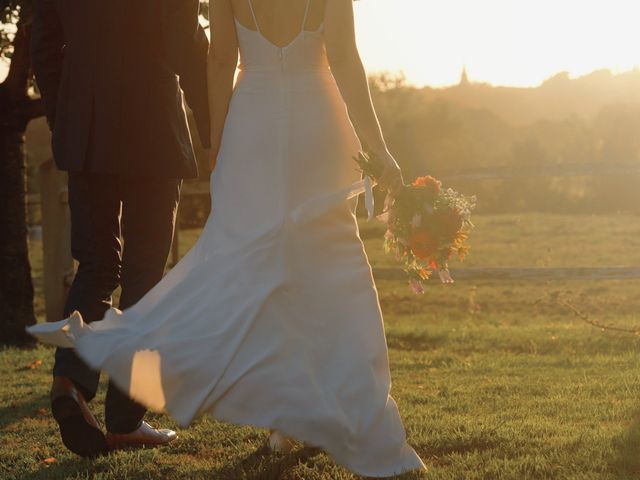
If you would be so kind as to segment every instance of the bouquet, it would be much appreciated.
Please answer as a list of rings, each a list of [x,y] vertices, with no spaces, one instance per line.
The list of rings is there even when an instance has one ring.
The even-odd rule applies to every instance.
[[[384,213],[378,217],[387,227],[384,243],[385,252],[394,254],[403,264],[403,268],[408,277],[412,288],[416,294],[424,293],[423,281],[428,280],[436,269],[443,283],[454,283],[449,271],[449,261],[456,256],[462,262],[470,249],[466,243],[474,226],[470,218],[476,204],[476,198],[463,195],[450,188],[443,189],[441,182],[430,176],[416,178],[410,185],[404,185],[393,197],[387,196]],[[361,152],[355,159],[363,173],[374,181],[378,181],[383,174],[384,166],[375,156]]]

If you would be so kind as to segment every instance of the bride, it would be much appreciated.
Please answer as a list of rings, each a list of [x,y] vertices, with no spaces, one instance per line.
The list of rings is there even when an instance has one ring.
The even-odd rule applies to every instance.
[[[364,70],[356,47],[352,0],[211,0],[212,40],[209,69],[213,136],[211,191],[213,210],[200,239],[183,260],[140,302],[126,311],[110,310],[102,321],[84,324],[78,312],[64,321],[29,329],[41,341],[74,348],[91,367],[108,372],[112,380],[137,401],[154,410],[168,412],[184,427],[206,413],[222,421],[271,428],[270,447],[287,452],[293,439],[323,448],[339,463],[360,475],[382,477],[426,467],[408,443],[396,404],[389,394],[391,382],[382,318],[376,289],[355,221],[355,197],[371,187],[362,180],[352,159],[361,149],[361,141],[388,165],[380,185],[392,193],[402,182],[401,171],[387,149],[371,101]],[[359,129],[360,141],[356,135],[350,117]],[[240,53],[239,76],[233,85]]]

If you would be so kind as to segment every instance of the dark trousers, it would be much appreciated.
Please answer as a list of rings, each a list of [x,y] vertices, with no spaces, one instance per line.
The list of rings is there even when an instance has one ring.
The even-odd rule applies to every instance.
[[[78,269],[65,306],[65,317],[77,309],[87,323],[100,320],[112,305],[112,295],[119,285],[122,289],[119,306],[123,310],[132,306],[162,279],[172,241],[181,185],[181,180],[132,177],[72,171],[69,175],[69,203],[71,212],[72,248],[73,257],[78,263]],[[105,420],[107,431],[114,433],[129,433],[138,428],[146,410],[110,383],[106,397]],[[72,349],[57,349],[55,358],[54,375],[70,378],[89,401],[96,395],[100,373],[92,370],[79,359]]]

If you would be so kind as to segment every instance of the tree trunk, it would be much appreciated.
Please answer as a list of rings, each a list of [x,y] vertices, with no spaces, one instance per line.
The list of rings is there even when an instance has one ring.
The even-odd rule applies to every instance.
[[[40,100],[31,99],[28,95],[28,84],[30,76],[29,45],[30,34],[28,26],[24,21],[19,21],[9,73],[6,79],[0,86],[0,223],[2,232],[0,236],[0,343],[9,344],[23,344],[31,342],[25,331],[25,327],[35,322],[33,299],[34,295],[28,251],[26,216],[26,162],[24,146],[26,128],[30,120],[43,114]]]
[[[33,303],[33,289],[28,252],[25,197],[25,187],[26,183],[24,145],[24,132],[12,131],[0,127],[0,190],[0,221],[4,227],[4,232],[0,237],[0,343],[23,344],[28,340],[24,327],[35,322]]]

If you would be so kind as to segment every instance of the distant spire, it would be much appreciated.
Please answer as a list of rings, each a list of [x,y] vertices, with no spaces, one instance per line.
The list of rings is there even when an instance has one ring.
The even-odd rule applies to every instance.
[[[466,65],[464,65],[462,70],[460,82],[459,86],[465,86],[470,85],[470,82],[468,76]]]

